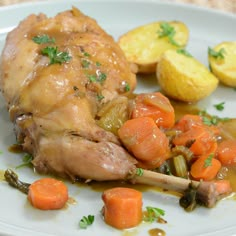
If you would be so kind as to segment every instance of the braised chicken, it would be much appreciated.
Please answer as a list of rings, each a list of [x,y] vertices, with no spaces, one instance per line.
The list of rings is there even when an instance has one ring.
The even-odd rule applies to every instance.
[[[97,181],[124,179],[135,167],[136,161],[121,145],[117,136],[97,125],[96,118],[101,107],[119,96],[126,96],[133,91],[136,85],[136,78],[124,56],[122,51],[112,38],[98,25],[96,21],[82,14],[77,8],[60,13],[53,18],[49,18],[43,14],[29,16],[18,25],[13,31],[8,34],[1,58],[0,77],[0,84],[2,93],[5,98],[11,121],[14,123],[17,140],[21,143],[25,151],[32,154],[34,168],[41,173],[52,173],[62,177],[92,179]]]

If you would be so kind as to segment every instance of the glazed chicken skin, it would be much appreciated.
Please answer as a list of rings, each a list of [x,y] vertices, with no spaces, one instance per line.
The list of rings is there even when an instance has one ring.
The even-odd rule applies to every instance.
[[[82,14],[77,8],[60,13],[53,18],[49,18],[43,14],[29,16],[20,23],[18,27],[8,34],[1,57],[0,80],[1,90],[6,102],[10,115],[10,119],[14,123],[17,140],[22,144],[25,151],[30,153],[34,157],[33,162],[34,168],[41,173],[52,173],[62,177],[90,179],[101,181],[124,179],[135,167],[136,161],[121,145],[116,135],[99,127],[96,122],[96,116],[102,106],[118,96],[125,96],[132,92],[136,85],[136,78],[118,45],[114,41],[94,20]],[[41,38],[47,37],[46,42],[37,42],[36,38]]]

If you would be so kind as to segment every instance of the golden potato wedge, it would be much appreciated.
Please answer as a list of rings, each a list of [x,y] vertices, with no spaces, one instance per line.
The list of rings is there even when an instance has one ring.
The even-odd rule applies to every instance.
[[[209,48],[208,53],[208,58],[211,69],[213,74],[224,84],[231,87],[236,87],[236,42],[222,42],[214,47],[213,49]]]
[[[169,50],[162,54],[162,55],[157,66],[157,77],[159,84],[161,88],[166,94],[168,96],[174,99],[186,102],[196,102],[210,95],[216,88],[218,84],[218,79],[209,71],[207,67],[194,58],[183,53],[181,53],[175,50]]]
[[[158,22],[150,23],[139,27],[132,30],[123,35],[118,39],[118,43],[125,54],[129,62],[134,63],[138,66],[138,72],[145,73],[151,73],[155,72],[157,64],[163,52],[169,49],[175,49],[185,47],[188,41],[189,35],[189,31],[187,27],[183,22],[177,21],[166,22],[164,21],[160,21]]]

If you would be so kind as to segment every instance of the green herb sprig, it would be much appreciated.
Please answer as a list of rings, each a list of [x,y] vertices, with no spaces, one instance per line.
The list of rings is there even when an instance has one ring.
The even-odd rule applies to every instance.
[[[223,48],[222,48],[218,51],[216,51],[213,49],[209,47],[208,48],[208,55],[216,59],[224,59],[224,57],[226,53],[225,49]]]
[[[43,44],[50,43],[54,44],[55,42],[55,38],[51,38],[47,35],[46,34],[42,35],[39,35],[32,38],[33,41],[38,44]]]
[[[179,46],[180,46],[174,39],[174,37],[176,33],[176,32],[173,26],[172,27],[169,23],[165,22],[162,22],[160,25],[160,30],[157,32],[159,36],[159,38],[167,37],[169,41],[172,45]]]
[[[200,115],[202,118],[202,120],[204,124],[209,126],[216,125],[221,121],[226,121],[230,119],[226,117],[225,118],[221,118],[217,116],[212,116],[207,113],[206,110],[203,110],[199,112],[198,115]]]
[[[147,206],[146,208],[147,212],[146,216],[145,214],[143,219],[145,222],[149,222],[151,223],[158,220],[158,218],[165,215],[165,211],[159,208],[151,207],[152,206]]]
[[[216,116],[214,116],[210,117],[204,116],[202,118],[204,124],[209,126],[213,125],[217,125],[218,124],[218,120]]]
[[[177,49],[177,51],[176,49],[177,53],[182,54],[188,57],[194,57],[185,49]]]
[[[125,88],[125,92],[129,92],[130,90],[130,86],[126,81]]]
[[[91,64],[90,61],[83,59],[81,62],[82,67],[86,69],[89,68],[90,64]]]
[[[101,63],[97,61],[96,63],[95,63],[97,67],[100,67],[101,65]]]
[[[222,103],[215,104],[214,107],[219,111],[223,111],[224,109],[225,102],[220,102]]]
[[[48,47],[43,48],[41,51],[42,54],[49,57],[50,61],[50,64],[62,64],[62,63],[70,61],[72,57],[70,56],[68,52],[64,52],[58,51],[58,48],[56,47],[46,46]]]
[[[92,225],[95,219],[95,216],[93,215],[89,215],[87,216],[83,216],[83,217],[79,222],[79,227],[82,229],[87,229],[88,226]]]
[[[214,156],[214,154],[212,153],[205,159],[204,164],[204,168],[206,168],[210,166],[212,166],[212,160]]]
[[[90,57],[91,55],[87,52],[83,52],[83,55],[86,57]]]
[[[98,78],[97,76],[97,81],[101,83],[105,81],[107,77],[108,76],[104,73],[99,73]]]
[[[91,75],[87,75],[88,78],[90,82],[98,82],[102,84],[106,79],[107,77],[108,76],[104,73],[100,73],[97,75],[93,74]]]
[[[25,154],[22,160],[23,162],[23,163],[15,167],[17,169],[27,166],[31,166],[32,164],[33,156],[29,154]]]
[[[102,94],[101,94],[97,94],[97,100],[100,101],[105,98],[104,97]]]

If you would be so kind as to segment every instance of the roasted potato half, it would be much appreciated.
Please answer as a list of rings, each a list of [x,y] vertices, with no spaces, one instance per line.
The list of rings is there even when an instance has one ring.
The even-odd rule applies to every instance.
[[[119,38],[118,43],[125,54],[129,62],[136,64],[138,68],[137,72],[146,73],[151,73],[155,72],[157,64],[163,52],[169,49],[174,49],[181,48],[185,47],[188,41],[189,35],[189,31],[187,27],[183,22],[177,21],[166,22],[164,21],[160,21],[158,22],[150,23],[139,27],[132,30],[123,35]]]
[[[208,56],[210,67],[212,71],[219,80],[224,84],[231,87],[236,87],[236,42],[222,42],[214,47],[213,49],[209,48],[208,52]]]
[[[162,54],[162,55],[157,66],[157,76],[159,84],[161,88],[166,94],[168,96],[176,100],[187,102],[196,102],[210,95],[216,88],[218,84],[218,80],[208,69],[208,68],[183,50],[169,50]]]

